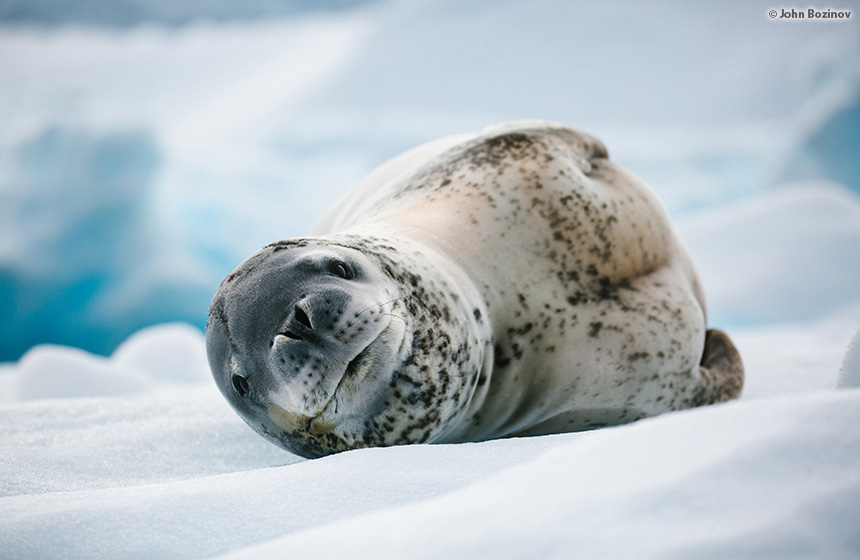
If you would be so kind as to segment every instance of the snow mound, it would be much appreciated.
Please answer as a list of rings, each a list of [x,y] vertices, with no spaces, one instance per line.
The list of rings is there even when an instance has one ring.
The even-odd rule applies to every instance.
[[[860,392],[831,393],[772,401],[763,406],[738,403],[667,415],[628,426],[569,438],[561,445],[524,464],[438,498],[317,527],[223,557],[230,560],[302,557],[329,558],[508,558],[580,556],[594,558],[794,558],[803,551],[804,557],[850,558],[860,552],[855,523],[860,513]],[[432,451],[415,448],[412,453],[432,455]]]
[[[19,400],[97,396],[128,395],[143,392],[153,388],[150,382],[145,376],[134,370],[126,370],[113,364],[110,360],[79,349],[53,345],[40,345],[29,350],[20,361],[20,369],[14,391],[15,397]]]
[[[362,450],[309,462],[269,444],[244,425],[218,394],[185,391],[181,395],[33,403],[0,410],[0,420],[15,418],[15,428],[3,434],[0,463],[5,475],[0,485],[6,498],[0,498],[0,536],[5,558],[61,557],[68,558],[141,558],[164,557],[203,558],[325,522],[442,494],[462,487],[512,465],[526,461],[560,441],[554,437],[453,446],[428,446]]]
[[[829,390],[839,386],[840,366],[846,360],[845,351],[860,320],[860,301],[833,316],[821,321],[788,323],[762,328],[747,327],[729,330],[731,337],[741,355],[746,370],[742,398],[747,399],[767,398],[776,395],[805,394]]]
[[[211,379],[205,351],[205,343],[203,334],[199,329],[183,323],[157,325],[140,330],[127,339],[112,355],[112,361],[122,367],[138,370],[144,373],[155,382],[174,384],[191,384],[207,382]]]
[[[185,324],[163,324],[140,330],[122,344],[109,359],[75,348],[53,345],[39,345],[29,350],[15,367],[8,368],[4,375],[11,378],[11,400],[24,400],[133,395],[178,385],[188,386],[208,382],[210,377],[206,360],[204,339],[200,330]]]
[[[162,557],[204,558],[233,551],[227,558],[341,557],[362,558],[425,558],[566,557],[571,549],[589,558],[704,558],[803,557],[851,558],[858,553],[855,521],[860,510],[860,391],[851,389],[745,401],[663,415],[626,426],[583,433],[455,445],[422,445],[352,451],[313,461],[302,460],[271,445],[250,432],[214,392],[184,391],[180,395],[30,403],[0,408],[0,421],[8,422],[0,448],[0,465],[3,469],[0,538],[6,558],[58,557],[73,558]]]
[[[788,186],[704,213],[684,217],[676,221],[677,228],[686,242],[703,280],[709,309],[709,323],[719,326],[821,318],[860,300],[860,225],[860,198],[848,190],[829,184],[820,183]]]
[[[585,557],[616,558],[852,558],[857,556],[856,525],[860,502],[860,389],[835,390],[840,360],[860,318],[860,304],[820,322],[733,330],[732,334],[746,365],[747,386],[740,401],[667,414],[621,427],[590,432],[455,445],[424,445],[358,450],[309,461],[284,451],[250,431],[211,384],[191,384],[205,363],[200,332],[183,324],[144,330],[125,342],[110,359],[76,353],[58,368],[94,384],[101,366],[134,373],[147,381],[146,391],[115,398],[74,398],[19,402],[0,406],[0,545],[6,558],[60,557],[67,558],[171,557],[204,558],[229,553],[228,558],[308,557],[396,558],[401,557],[565,557],[574,548]],[[24,360],[1,377],[16,377],[24,367]],[[166,370],[160,354],[174,356]]]
[[[852,387],[860,387],[860,329],[858,329],[854,336],[844,357],[840,372],[837,386],[845,388]]]

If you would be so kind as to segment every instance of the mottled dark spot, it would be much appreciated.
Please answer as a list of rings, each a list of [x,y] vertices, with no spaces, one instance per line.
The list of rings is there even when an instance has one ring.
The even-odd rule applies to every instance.
[[[507,357],[504,352],[504,351],[498,343],[494,345],[494,361],[495,367],[504,368],[508,366],[511,362],[511,358]]]
[[[630,363],[637,361],[641,359],[645,359],[650,357],[650,354],[648,352],[640,351],[641,352],[636,352],[629,355],[627,359]]]
[[[236,269],[230,274],[225,278],[225,283],[230,283],[234,281],[245,273],[245,269]]]
[[[264,247],[264,249],[270,249],[274,253],[294,247],[299,248],[308,246],[311,242],[311,240],[304,238],[300,238],[294,239],[281,240],[270,244]]]

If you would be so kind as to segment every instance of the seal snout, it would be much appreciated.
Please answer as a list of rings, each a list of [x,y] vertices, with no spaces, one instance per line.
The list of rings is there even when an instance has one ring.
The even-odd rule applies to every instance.
[[[308,299],[305,298],[296,303],[290,318],[284,328],[275,337],[273,344],[282,341],[281,339],[304,341],[308,336],[314,334],[314,322],[311,318],[312,314],[312,306],[308,303]]]
[[[288,411],[302,417],[315,418],[321,415],[332,400],[344,377],[357,382],[369,375],[380,361],[382,353],[378,346],[386,343],[373,344],[388,325],[390,316],[383,312],[377,296],[371,291],[355,286],[334,286],[310,290],[291,303],[284,321],[272,331],[266,362],[271,384],[266,397]],[[244,385],[242,379],[233,379],[235,392],[243,397]],[[254,379],[248,379],[251,385],[255,384]]]

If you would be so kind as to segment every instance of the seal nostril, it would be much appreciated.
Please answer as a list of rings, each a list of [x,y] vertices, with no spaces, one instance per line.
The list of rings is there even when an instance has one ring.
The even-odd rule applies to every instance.
[[[303,338],[298,334],[289,330],[285,330],[284,332],[280,333],[281,334],[289,338],[297,340],[303,340]]]
[[[310,319],[306,313],[300,307],[296,307],[295,312],[295,319],[300,323],[310,329],[313,329]]]
[[[234,388],[239,395],[243,397],[249,393],[249,386],[246,378],[240,375],[232,375],[232,383]]]

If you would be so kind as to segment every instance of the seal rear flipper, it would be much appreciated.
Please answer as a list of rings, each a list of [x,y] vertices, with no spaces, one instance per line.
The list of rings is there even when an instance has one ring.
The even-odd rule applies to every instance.
[[[744,371],[742,361],[739,353],[729,337],[721,331],[716,329],[709,329],[706,333],[704,350],[699,369],[702,385],[693,406],[722,402],[736,398],[740,395],[744,380]]]

